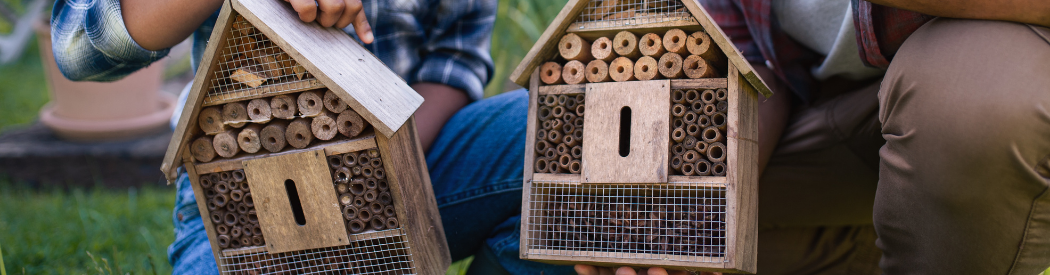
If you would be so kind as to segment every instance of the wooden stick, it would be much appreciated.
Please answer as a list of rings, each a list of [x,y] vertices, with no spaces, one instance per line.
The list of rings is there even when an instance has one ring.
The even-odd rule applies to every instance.
[[[595,10],[593,14],[598,18],[587,18],[593,21],[597,21],[596,19],[604,18],[607,15],[619,4],[620,0],[603,0],[599,6]]]
[[[656,79],[659,75],[659,66],[656,59],[650,56],[644,56],[639,58],[634,65],[634,76],[639,80],[649,80]]]
[[[336,125],[339,132],[345,136],[352,138],[358,135],[364,130],[367,125],[364,121],[361,116],[351,109],[347,109],[339,114],[336,120]]]
[[[666,52],[662,44],[662,39],[659,34],[653,33],[647,33],[641,37],[638,44],[639,50],[643,55],[647,56],[651,56],[654,58],[659,58]]]
[[[272,117],[270,102],[264,99],[252,99],[247,105],[246,110],[251,121],[255,123],[266,123],[270,121]]]
[[[213,140],[211,136],[203,136],[196,139],[191,145],[191,153],[194,158],[195,159],[200,162],[208,162],[215,158],[216,153],[212,144]]]
[[[632,8],[621,12],[615,13],[605,17],[604,20],[610,20],[627,19],[632,18],[636,16],[636,12],[634,8]]]
[[[634,65],[632,61],[627,57],[622,56],[615,59],[610,65],[609,71],[610,77],[612,80],[619,82],[635,80],[634,71]]]
[[[338,129],[336,121],[337,115],[325,109],[322,114],[312,118],[311,125],[311,131],[315,137],[321,140],[330,140],[338,134]]]
[[[325,92],[323,99],[324,103],[326,109],[333,113],[337,114],[345,111],[348,107],[348,105],[332,91],[330,89]]]
[[[605,37],[600,37],[594,41],[591,45],[591,54],[594,59],[599,60],[606,62],[612,61],[614,59],[619,56],[613,50],[612,42],[609,38]]]
[[[608,72],[608,66],[605,61],[596,59],[589,62],[586,68],[586,77],[588,82],[592,83],[607,82],[612,80]]]
[[[564,83],[562,77],[562,66],[556,62],[547,62],[542,65],[540,71],[540,77],[542,82],[549,85],[561,84]]]
[[[285,133],[288,123],[287,121],[274,121],[265,126],[260,133],[260,136],[262,147],[271,152],[280,152],[287,144],[285,137]]]
[[[301,149],[309,146],[313,139],[313,135],[310,128],[311,120],[306,118],[299,118],[289,123],[285,135],[288,144],[296,148]],[[320,102],[317,103],[320,107]]]
[[[259,124],[251,124],[246,127],[240,131],[237,136],[237,140],[241,150],[247,153],[254,153],[258,152],[261,148],[260,135],[263,126]]]
[[[704,31],[698,31],[689,35],[686,42],[686,46],[689,52],[693,55],[698,55],[709,61],[715,61],[718,57],[716,48],[710,37]]]
[[[228,125],[235,128],[240,128],[244,126],[249,119],[246,104],[243,102],[231,102],[233,103],[228,103],[223,106],[222,114],[223,118],[223,124]]]
[[[574,84],[585,83],[586,79],[585,74],[586,69],[584,64],[580,61],[576,60],[571,61],[567,62],[562,71],[562,78],[565,83],[570,84]]]
[[[302,117],[314,117],[320,115],[322,111],[325,107],[323,103],[321,95],[316,91],[307,91],[299,94],[297,101],[297,106],[300,113]]]
[[[621,31],[615,35],[613,39],[613,43],[614,51],[621,57],[626,57],[632,59],[637,58],[641,56],[641,54],[637,47],[638,39],[636,35],[628,31]]]
[[[680,55],[688,53],[688,49],[686,46],[687,38],[687,34],[683,30],[679,29],[671,29],[666,32],[663,37],[662,43],[666,51],[670,53],[675,53]]]
[[[241,83],[254,88],[261,86],[261,85],[270,78],[266,74],[259,69],[255,68],[251,66],[245,66],[239,68],[233,73],[230,76],[231,79],[239,83]]]
[[[220,133],[225,130],[225,125],[223,124],[222,113],[221,109],[217,106],[205,107],[207,108],[202,109],[198,115],[198,124],[201,130],[208,135],[212,135]]]
[[[659,70],[660,74],[669,79],[677,79],[683,77],[683,64],[684,62],[681,56],[677,53],[670,52],[663,54],[659,61]]]
[[[559,52],[562,57],[567,60],[574,60],[582,62],[589,62],[593,57],[591,54],[591,44],[576,34],[574,33],[568,33],[562,37],[558,45]]]
[[[230,129],[216,135],[213,140],[213,147],[215,152],[219,155],[225,158],[231,158],[235,156],[240,150],[237,141],[238,131],[234,129]]]
[[[288,95],[279,95],[272,98],[270,102],[271,111],[273,118],[288,119],[293,119],[295,116],[297,110],[296,101],[294,98]]]
[[[717,77],[718,73],[714,69],[707,60],[704,59],[697,55],[690,55],[685,59],[683,67],[686,76],[693,79],[702,78]]]

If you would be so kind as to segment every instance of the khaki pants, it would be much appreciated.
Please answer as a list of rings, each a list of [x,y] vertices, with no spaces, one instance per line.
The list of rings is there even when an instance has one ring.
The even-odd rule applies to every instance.
[[[915,32],[898,52],[884,78],[862,88],[853,89],[793,110],[789,124],[760,181],[759,274],[1036,274],[1050,266],[1050,54],[1050,29],[996,21],[935,19]]]

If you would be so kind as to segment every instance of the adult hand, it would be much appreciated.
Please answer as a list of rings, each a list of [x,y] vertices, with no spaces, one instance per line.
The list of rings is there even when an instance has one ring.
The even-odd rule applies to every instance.
[[[352,23],[358,36],[364,43],[369,44],[373,42],[374,38],[371,28],[366,18],[361,0],[284,0],[290,3],[303,22],[316,22],[324,27],[335,27],[342,29]]]
[[[687,271],[674,270],[670,271],[660,267],[644,268],[637,270],[630,267],[621,267],[615,270],[607,267],[598,267],[587,265],[575,265],[575,271],[580,275],[689,275]],[[701,272],[702,275],[721,275],[721,273],[715,272]]]

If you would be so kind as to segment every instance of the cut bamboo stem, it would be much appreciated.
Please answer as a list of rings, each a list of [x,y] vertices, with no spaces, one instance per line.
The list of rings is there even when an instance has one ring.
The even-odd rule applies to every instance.
[[[361,116],[351,109],[347,109],[338,115],[336,121],[336,125],[339,132],[345,136],[352,138],[360,134],[364,129],[366,125],[364,121]]]
[[[586,70],[586,77],[588,82],[592,83],[607,82],[612,80],[609,74],[608,69],[608,65],[605,61],[599,60],[593,60],[588,63]]]
[[[270,104],[272,116],[276,118],[283,119],[293,119],[296,114],[297,108],[295,99],[288,95],[279,95],[272,98]]]
[[[573,60],[566,63],[562,70],[562,78],[566,84],[574,84],[585,83],[587,79],[585,78],[586,67],[581,61]]]
[[[225,126],[223,123],[222,112],[220,107],[214,106],[203,108],[198,115],[198,124],[200,128],[205,134],[212,135],[220,133],[225,130]]]
[[[700,97],[701,97],[700,93],[696,90],[691,89],[685,91],[685,99],[687,103],[691,104],[696,102],[699,101]]]
[[[316,138],[322,140],[330,140],[336,136],[339,133],[336,121],[337,116],[326,109],[322,113],[322,114],[312,118],[311,125],[311,131]]]
[[[270,102],[264,99],[252,99],[247,105],[246,109],[248,116],[252,122],[259,123],[266,123],[270,121],[272,117]]]
[[[213,147],[216,153],[217,154],[225,158],[231,158],[235,156],[240,150],[239,146],[237,142],[238,131],[234,129],[231,129],[218,134],[213,138]]]
[[[666,53],[662,55],[659,61],[659,70],[660,74],[669,79],[677,79],[683,77],[683,64],[684,62],[680,54],[674,53]]]
[[[307,147],[313,140],[313,135],[311,131],[311,123],[310,119],[304,118],[299,118],[288,124],[285,135],[288,144],[295,148],[301,149]],[[321,105],[319,101],[317,105]]]
[[[710,162],[706,160],[702,159],[697,161],[694,165],[695,174],[699,176],[706,176],[711,175],[712,169]]]
[[[325,107],[321,96],[318,91],[307,91],[299,94],[297,101],[297,106],[300,113],[302,117],[313,117],[317,116],[321,114]]]
[[[683,30],[679,29],[672,29],[667,31],[664,35],[662,39],[662,43],[666,51],[670,53],[675,53],[680,55],[688,53],[688,49],[686,46],[687,38],[687,34]]]
[[[614,36],[613,40],[613,45],[614,51],[621,57],[625,57],[629,59],[627,60],[640,57],[641,53],[638,48],[638,39],[636,35],[628,31],[621,31]]]
[[[712,90],[708,89],[703,91],[700,98],[703,103],[707,104],[711,104],[716,102],[716,94],[714,90]]]
[[[196,160],[202,162],[207,162],[215,159],[216,153],[212,144],[213,140],[212,136],[203,136],[196,139],[191,145],[191,153]]]
[[[634,76],[639,80],[649,80],[656,79],[659,75],[659,67],[656,59],[650,56],[644,56],[639,58],[634,65]]]
[[[726,149],[725,145],[721,142],[715,142],[713,143],[709,143],[707,154],[708,160],[714,163],[724,162],[726,158]]]
[[[634,66],[633,62],[629,58],[621,56],[617,58],[610,64],[609,73],[611,78],[615,81],[619,82],[635,80],[634,71]]]
[[[245,102],[231,102],[233,103],[228,103],[223,106],[222,114],[223,116],[223,124],[228,125],[235,128],[240,128],[244,126],[249,119]]]
[[[560,84],[564,83],[562,77],[562,66],[556,62],[546,62],[541,66],[540,75],[541,81],[549,85],[553,85]]]
[[[260,139],[263,148],[271,152],[280,152],[287,144],[285,137],[285,131],[289,122],[283,121],[275,121],[270,123],[265,127],[264,127],[260,133]]]
[[[711,171],[712,175],[717,176],[725,176],[726,172],[726,167],[724,163],[718,162],[713,164],[712,163]]]
[[[558,45],[559,52],[562,57],[567,60],[574,61],[586,62],[590,61],[593,57],[591,54],[591,43],[588,42],[575,33],[568,33],[562,37]]]
[[[662,39],[659,34],[653,33],[647,33],[641,37],[638,44],[639,50],[642,54],[646,56],[650,56],[654,58],[659,58],[666,52],[662,43]]]
[[[600,60],[605,62],[609,62],[619,56],[614,52],[612,41],[606,37],[600,37],[593,42],[591,46],[591,51],[592,57],[596,60]]]
[[[715,91],[715,97],[717,101],[726,101],[728,97],[728,92],[726,88],[720,88],[716,90]]]
[[[687,111],[685,106],[681,104],[674,104],[671,109],[671,112],[672,116],[677,117],[682,117]]]
[[[702,78],[717,77],[718,74],[708,61],[704,59],[697,55],[690,55],[684,60],[683,67],[684,72],[687,77],[694,79],[698,78]]]
[[[712,126],[724,131],[726,128],[726,124],[727,122],[725,114],[721,113],[715,113],[714,115],[710,116],[711,118]]]
[[[344,111],[348,108],[348,105],[331,90],[327,90],[324,95],[323,99],[325,108],[333,113],[340,113]]]
[[[697,151],[699,153],[703,155],[706,155],[707,149],[709,145],[709,143],[702,141],[698,141],[700,142],[697,142],[693,149]]]

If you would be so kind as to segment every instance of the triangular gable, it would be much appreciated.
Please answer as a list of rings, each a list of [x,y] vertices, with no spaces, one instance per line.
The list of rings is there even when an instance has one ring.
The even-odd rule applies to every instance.
[[[191,141],[199,114],[204,105],[214,105],[268,95],[321,88],[329,88],[380,133],[389,137],[401,127],[421,104],[423,99],[397,75],[343,31],[333,28],[323,28],[314,23],[304,24],[290,7],[279,1],[260,0],[234,1],[225,1],[206,49],[192,87],[161,168],[170,183],[177,175],[176,169],[186,157],[188,145]],[[258,55],[262,57],[246,58],[239,55]],[[258,61],[239,62],[234,59]]]
[[[529,75],[543,62],[557,56],[559,38],[565,35],[570,28],[586,28],[592,30],[636,29],[650,25],[654,28],[660,28],[684,26],[699,24],[725,54],[729,60],[757,91],[767,97],[772,96],[772,92],[760,77],[754,72],[753,68],[730,41],[725,34],[711,19],[708,13],[694,0],[664,0],[660,1],[642,0],[570,0],[540,37],[511,75],[510,79],[520,85],[528,87]],[[619,3],[625,3],[646,5],[648,11],[658,10],[659,15],[637,11]],[[602,19],[588,14],[603,14]],[[692,18],[680,18],[687,14]]]

